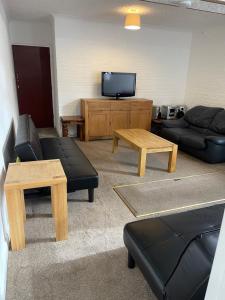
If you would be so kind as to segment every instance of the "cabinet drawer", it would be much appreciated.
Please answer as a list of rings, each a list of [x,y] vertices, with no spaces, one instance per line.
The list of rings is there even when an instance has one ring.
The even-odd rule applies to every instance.
[[[122,100],[117,102],[111,103],[111,110],[114,111],[126,111],[130,110],[130,103],[124,102],[122,102]]]
[[[88,103],[88,107],[89,111],[99,111],[103,110],[108,111],[110,110],[110,103],[104,102],[99,101],[99,103],[96,102],[92,103]]]
[[[136,102],[132,102],[131,104],[131,108],[132,112],[134,110],[150,110],[152,105],[153,104],[149,101],[134,101]]]

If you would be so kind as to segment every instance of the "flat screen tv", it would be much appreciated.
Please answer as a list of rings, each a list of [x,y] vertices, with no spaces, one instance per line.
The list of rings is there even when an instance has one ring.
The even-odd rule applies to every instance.
[[[128,97],[135,96],[136,82],[136,73],[130,73],[110,72],[102,72],[102,96],[113,97],[117,99],[121,97]]]

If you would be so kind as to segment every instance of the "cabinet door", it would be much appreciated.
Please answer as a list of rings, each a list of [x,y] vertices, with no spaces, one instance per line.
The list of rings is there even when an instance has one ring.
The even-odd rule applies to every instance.
[[[89,136],[92,137],[98,137],[109,136],[110,134],[110,112],[108,111],[92,111],[94,112],[89,112],[88,120],[88,124]]]
[[[139,128],[143,129],[150,130],[150,126],[151,114],[149,111],[142,110],[138,110],[136,111],[131,111],[130,120],[130,128]]]
[[[120,129],[125,129],[129,128],[129,111],[111,111],[111,119],[110,134],[114,133],[113,132],[113,130]]]

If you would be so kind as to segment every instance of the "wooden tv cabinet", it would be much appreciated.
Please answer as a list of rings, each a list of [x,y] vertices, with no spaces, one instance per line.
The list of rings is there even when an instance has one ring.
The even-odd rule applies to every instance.
[[[120,129],[135,128],[139,128],[149,130],[151,126],[152,108],[153,100],[141,99],[118,100],[104,99],[81,99],[81,113],[85,121],[85,141],[87,141],[107,137],[111,137],[114,130]]]

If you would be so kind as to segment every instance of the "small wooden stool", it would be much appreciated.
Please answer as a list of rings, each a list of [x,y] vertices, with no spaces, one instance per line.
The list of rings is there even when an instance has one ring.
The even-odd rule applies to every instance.
[[[62,133],[63,137],[68,137],[68,126],[71,125],[77,125],[77,130],[78,136],[82,142],[84,139],[84,124],[85,122],[83,117],[78,115],[76,116],[61,116],[60,118],[62,125]]]
[[[25,248],[25,237],[24,224],[26,220],[26,215],[24,197],[24,190],[28,189],[51,186],[51,191],[52,213],[55,220],[56,241],[66,240],[68,235],[68,220],[67,197],[67,180],[62,166],[60,160],[56,159],[57,160],[48,160],[12,163],[9,164],[6,176],[4,187],[6,195],[8,213],[10,229],[11,245],[12,250],[20,250]]]

